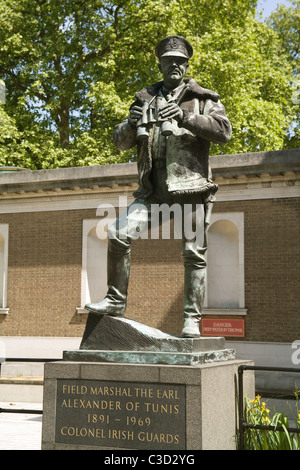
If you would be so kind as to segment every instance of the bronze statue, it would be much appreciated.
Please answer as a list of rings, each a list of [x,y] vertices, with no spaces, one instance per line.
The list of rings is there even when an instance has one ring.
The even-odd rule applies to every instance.
[[[134,194],[135,200],[108,231],[108,291],[106,297],[98,303],[87,304],[85,308],[93,313],[104,315],[121,316],[125,314],[128,283],[129,279],[131,242],[138,230],[146,230],[151,219],[151,205],[156,204],[179,204],[183,211],[185,207],[192,207],[191,216],[194,224],[198,221],[201,228],[201,236],[190,238],[184,233],[182,239],[182,256],[184,264],[184,296],[182,337],[199,337],[201,313],[205,291],[207,236],[207,230],[217,187],[212,180],[209,159],[210,142],[221,144],[228,142],[231,137],[231,126],[217,93],[203,88],[192,79],[185,77],[193,50],[191,44],[182,36],[169,36],[158,43],[155,52],[159,60],[159,69],[163,76],[163,81],[151,85],[136,94],[136,98],[130,109],[129,117],[115,128],[113,137],[116,147],[121,150],[131,149],[137,144],[139,187]]]

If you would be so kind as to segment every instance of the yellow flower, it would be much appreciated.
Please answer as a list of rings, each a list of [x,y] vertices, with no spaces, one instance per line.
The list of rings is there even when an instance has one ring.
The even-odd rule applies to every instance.
[[[264,402],[262,402],[261,407],[261,411],[264,412],[269,413],[270,411],[270,410],[266,408],[266,403]]]

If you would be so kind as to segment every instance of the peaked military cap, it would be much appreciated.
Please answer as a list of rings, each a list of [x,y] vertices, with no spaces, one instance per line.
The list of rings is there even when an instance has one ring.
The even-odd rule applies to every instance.
[[[175,35],[173,36],[169,36],[161,40],[157,45],[155,49],[155,53],[158,58],[169,56],[175,56],[184,57],[188,59],[192,57],[193,53],[193,49],[190,43],[184,38],[180,36]]]

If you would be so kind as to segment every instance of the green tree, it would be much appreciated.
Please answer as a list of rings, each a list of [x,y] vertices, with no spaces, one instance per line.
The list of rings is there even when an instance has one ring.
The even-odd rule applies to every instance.
[[[292,148],[300,147],[300,75],[300,0],[290,0],[291,4],[291,8],[284,5],[279,5],[277,9],[273,12],[267,20],[267,24],[276,32],[281,42],[282,54],[291,65],[293,78],[292,82],[293,90],[292,102],[294,106],[294,121],[286,136],[286,146]]]
[[[181,34],[191,41],[196,51],[190,65],[190,75],[204,86],[219,92],[233,126],[233,139],[228,145],[213,148],[212,152],[231,153],[282,148],[294,114],[291,98],[293,92],[291,82],[292,66],[283,51],[282,43],[275,30],[255,19],[256,0],[197,0],[190,2],[179,0],[123,0],[117,1],[99,0],[0,0],[0,78],[5,80],[7,88],[6,104],[2,105],[0,130],[5,127],[10,133],[3,132],[0,142],[0,164],[9,164],[28,167],[32,169],[112,163],[135,159],[133,152],[119,152],[112,146],[111,135],[115,124],[125,118],[136,91],[151,83],[161,79],[153,51],[158,40],[169,34]]]

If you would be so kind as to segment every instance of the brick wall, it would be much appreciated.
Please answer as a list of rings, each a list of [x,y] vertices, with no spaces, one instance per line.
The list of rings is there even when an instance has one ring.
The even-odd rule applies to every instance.
[[[60,211],[56,212],[42,212],[0,215],[1,222],[9,224],[8,288],[8,299],[9,313],[0,325],[1,335],[44,336],[80,336],[83,328],[75,309],[80,306],[81,258],[81,247],[82,219],[86,216],[86,211]]]
[[[291,342],[299,338],[300,331],[299,272],[300,257],[299,242],[299,198],[272,199],[223,203],[216,204],[216,209],[221,212],[232,211],[244,211],[245,237],[245,305],[248,310],[246,318],[246,339],[252,341]]]
[[[9,223],[8,305],[10,309],[8,315],[0,317],[0,335],[45,336],[81,336],[84,329],[84,318],[76,313],[76,307],[80,307],[81,298],[82,219],[95,218],[95,210],[74,210],[0,215],[0,223]],[[216,202],[214,212],[244,212],[245,218],[245,306],[249,309],[246,318],[246,340],[289,342],[299,339],[300,325],[298,288],[299,282],[299,198],[224,202]],[[136,240],[132,247],[132,261],[127,314],[131,318],[174,334],[179,334],[182,326],[183,284],[183,271],[180,240]]]

